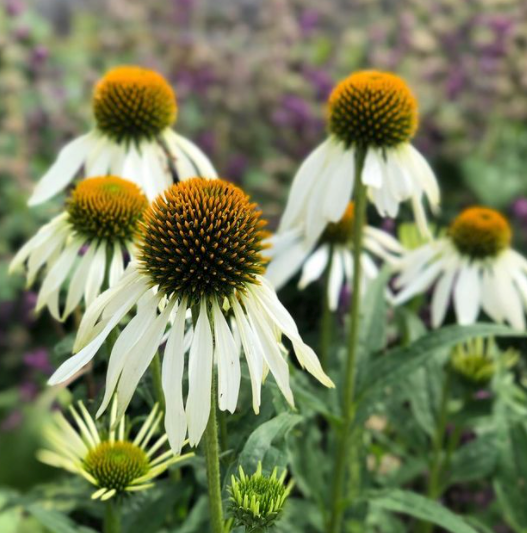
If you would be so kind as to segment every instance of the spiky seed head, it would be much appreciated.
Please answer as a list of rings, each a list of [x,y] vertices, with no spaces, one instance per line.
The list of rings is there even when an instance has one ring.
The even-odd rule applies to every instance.
[[[97,239],[103,239],[111,241],[131,241],[138,235],[139,223],[148,204],[148,200],[137,185],[124,179],[112,176],[85,179],[78,184],[67,201],[66,208],[71,224],[77,233],[92,240]]]
[[[124,492],[131,482],[146,474],[149,470],[150,466],[148,458],[144,450],[130,442],[126,441],[103,441],[94,448],[91,448],[84,461],[85,470],[95,479],[100,487],[119,492]]]
[[[329,98],[328,119],[329,131],[347,147],[374,148],[390,148],[409,141],[414,135],[418,125],[417,101],[404,80],[394,74],[376,71],[361,71],[353,74],[339,83],[333,90]]]
[[[341,219],[335,223],[329,223],[326,227],[321,239],[322,242],[333,244],[348,244],[352,238],[354,215],[354,203],[350,201]]]
[[[209,180],[197,177],[176,184],[159,196],[151,205],[145,214],[141,242],[139,246],[138,258],[143,269],[151,279],[152,283],[167,295],[176,294],[196,302],[207,296],[229,297],[237,290],[244,291],[247,285],[256,282],[256,276],[264,272],[266,262],[261,253],[266,246],[263,242],[268,233],[263,230],[266,224],[256,206],[242,190],[230,183],[219,179]]]
[[[136,66],[121,66],[111,70],[96,84],[93,97],[93,108],[98,130],[120,143],[138,142],[142,140],[151,140],[176,121],[177,106],[175,93],[164,77],[154,71]]]
[[[287,473],[285,469],[279,478],[276,467],[270,476],[263,475],[261,462],[259,463],[257,470],[253,475],[247,476],[240,465],[239,470],[239,476],[231,476],[231,484],[227,487],[230,494],[229,505],[229,511],[237,526],[243,526],[248,531],[264,531],[272,527],[279,517],[283,509],[286,500],[295,484],[291,481],[287,486],[284,482]]]
[[[511,228],[507,220],[498,212],[492,209],[483,207],[473,207],[465,210],[457,217],[453,221],[449,229],[449,234],[454,244],[460,253],[474,259],[485,259],[495,257],[502,251],[510,246],[512,235]]]

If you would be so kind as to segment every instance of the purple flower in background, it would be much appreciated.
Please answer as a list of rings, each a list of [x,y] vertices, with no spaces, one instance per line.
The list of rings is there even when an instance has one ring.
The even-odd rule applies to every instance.
[[[198,144],[201,148],[208,156],[212,156],[215,152],[216,146],[216,141],[215,136],[213,131],[203,131],[197,136],[197,140]]]
[[[248,162],[246,157],[242,154],[235,154],[229,158],[227,165],[227,169],[226,174],[229,178],[231,180],[236,183],[241,183],[243,175],[246,170],[248,166]]]
[[[38,295],[32,291],[25,291],[22,296],[21,307],[21,319],[23,323],[27,326],[32,325],[35,321],[36,317],[34,311]]]
[[[6,432],[12,431],[20,427],[22,423],[23,419],[22,412],[19,410],[15,410],[8,414],[8,415],[0,424],[0,430]]]
[[[512,212],[513,216],[523,223],[527,222],[527,197],[520,197],[513,202],[512,207]]]
[[[7,0],[5,6],[5,10],[7,15],[12,17],[16,17],[20,15],[24,10],[24,5],[22,1],[18,0]]]
[[[28,380],[23,382],[19,387],[19,391],[22,401],[26,402],[30,402],[37,397],[39,388],[34,382]]]
[[[41,67],[45,63],[48,58],[49,54],[48,50],[45,46],[41,45],[37,45],[33,50],[31,56],[31,66],[33,69],[37,69]]]
[[[47,350],[43,348],[39,348],[27,353],[23,357],[23,361],[25,365],[32,369],[37,370],[46,374],[50,374],[53,369],[49,359],[49,355]]]
[[[317,29],[320,18],[320,14],[316,11],[312,9],[305,9],[301,14],[299,20],[299,24],[301,31],[304,36],[308,36],[313,33],[313,31]]]
[[[303,69],[303,73],[306,78],[314,88],[317,100],[326,101],[330,94],[334,84],[331,77],[327,71],[317,68],[307,66]]]
[[[286,94],[283,98],[277,109],[272,116],[273,122],[278,126],[298,129],[302,129],[313,121],[314,118],[309,105],[306,101],[296,95]]]

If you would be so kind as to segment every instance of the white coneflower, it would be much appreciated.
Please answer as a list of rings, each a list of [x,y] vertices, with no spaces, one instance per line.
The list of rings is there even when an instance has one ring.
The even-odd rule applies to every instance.
[[[105,281],[105,275],[108,271],[108,285],[113,286],[120,278],[124,270],[126,256],[134,254],[133,244],[138,234],[139,223],[148,205],[147,198],[135,183],[113,176],[86,179],[79,183],[66,203],[66,210],[40,229],[17,253],[10,266],[10,272],[26,266],[28,285],[32,285],[41,269],[46,269],[36,306],[36,312],[47,306],[56,320],[64,320],[79,304],[83,297],[87,306],[98,296]],[[69,286],[64,311],[59,310],[59,296],[63,286]]]
[[[427,196],[433,208],[439,205],[439,189],[434,175],[425,159],[410,143],[418,124],[417,102],[405,82],[395,74],[373,71],[365,71],[352,74],[335,87],[329,99],[328,122],[329,138],[313,151],[301,166],[294,179],[287,205],[279,229],[280,234],[296,228],[300,230],[306,243],[315,243],[328,224],[340,220],[353,193],[357,152],[366,152],[361,180],[367,188],[368,195],[381,216],[397,217],[400,202],[411,200],[416,220],[422,232],[427,233],[426,215],[422,203],[423,194]]]
[[[63,414],[56,412],[54,423],[46,427],[44,435],[49,448],[38,451],[39,460],[51,466],[64,469],[75,474],[81,475],[97,488],[91,498],[104,501],[118,495],[145,490],[154,486],[153,480],[163,473],[169,466],[193,456],[195,454],[175,455],[166,445],[168,438],[165,433],[150,444],[157,431],[162,418],[162,413],[156,405],[146,419],[133,441],[129,439],[124,416],[116,425],[117,403],[113,404],[107,432],[100,432],[83,403],[79,401],[78,408],[70,407],[71,414],[78,429],[71,425]]]
[[[217,176],[211,163],[198,147],[171,129],[177,114],[177,105],[174,91],[164,78],[156,72],[136,66],[120,66],[109,71],[95,86],[93,101],[93,109],[96,125],[92,131],[74,140],[64,147],[55,162],[37,185],[28,204],[33,205],[39,204],[53,197],[72,181],[80,169],[84,166],[84,175],[88,176],[109,174],[123,176],[139,185],[151,200],[173,183],[169,167],[173,163],[181,180],[198,175],[212,178]]]
[[[282,333],[290,339],[300,364],[327,386],[333,385],[322,369],[317,356],[302,340],[293,319],[280,302],[269,282],[262,277],[265,267],[262,255],[266,233],[260,211],[239,188],[224,181],[194,178],[173,186],[152,203],[144,216],[143,241],[138,248],[137,262],[132,263],[117,286],[102,294],[87,311],[81,324],[74,351],[81,350],[60,367],[50,380],[51,385],[65,381],[91,360],[110,332],[136,303],[136,314],[119,336],[111,352],[104,400],[99,413],[105,409],[116,389],[119,416],[124,412],[141,377],[151,362],[169,321],[173,320],[163,359],[163,385],[167,404],[166,427],[173,450],[180,450],[187,431],[192,446],[199,442],[209,419],[213,366],[217,365],[219,409],[233,412],[236,407],[240,385],[240,363],[233,331],[225,315],[230,314],[242,341],[251,379],[254,411],[259,410],[263,377],[269,369],[289,403],[293,404],[288,365],[282,354],[279,341]],[[185,365],[183,339],[187,309],[192,309],[195,321],[188,363],[189,386],[186,405],[183,400],[182,379]]]
[[[322,276],[330,264],[328,287],[328,301],[330,310],[336,310],[342,289],[346,285],[351,286],[353,277],[353,264],[351,246],[354,215],[354,205],[351,201],[339,222],[328,224],[316,248],[306,248],[298,232],[290,232],[284,236],[276,237],[275,250],[271,252],[273,258],[266,272],[266,276],[277,290],[281,287],[302,268],[302,272],[298,286],[301,290]],[[371,281],[377,277],[379,270],[372,256],[392,264],[403,251],[402,246],[389,234],[379,229],[365,225],[361,260],[362,268],[365,275],[361,278],[363,292]]]
[[[483,207],[472,207],[462,212],[452,223],[446,236],[412,251],[402,260],[400,268],[401,272],[395,284],[402,291],[396,296],[395,303],[403,303],[416,295],[426,291],[435,284],[432,300],[432,325],[437,328],[442,324],[452,295],[458,324],[473,324],[482,310],[496,322],[507,322],[517,329],[525,329],[524,313],[527,306],[527,260],[510,247],[512,233],[508,221],[497,211]]]

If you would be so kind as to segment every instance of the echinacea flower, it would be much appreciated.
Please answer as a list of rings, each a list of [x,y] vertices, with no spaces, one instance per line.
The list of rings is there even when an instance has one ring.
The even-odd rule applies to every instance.
[[[140,186],[151,200],[173,183],[170,168],[171,162],[175,166],[179,180],[183,180],[198,174],[210,178],[216,177],[216,173],[208,158],[189,140],[174,132],[171,128],[176,119],[177,105],[174,91],[161,75],[151,70],[135,66],[120,66],[109,71],[96,85],[93,97],[94,129],[72,141],[63,148],[55,162],[38,183],[28,205],[37,205],[53,197],[67,186],[84,165],[84,176],[112,174],[125,177]]]
[[[139,381],[155,354],[168,324],[172,322],[163,359],[163,385],[167,407],[165,424],[173,450],[180,450],[187,431],[191,445],[197,445],[209,420],[213,368],[217,365],[219,409],[233,412],[237,404],[241,375],[238,351],[227,315],[235,325],[241,340],[250,373],[255,413],[260,409],[262,380],[269,369],[289,404],[294,404],[289,381],[289,367],[281,352],[280,338],[282,333],[291,340],[298,362],[326,386],[334,386],[324,372],[314,351],[303,342],[293,319],[280,302],[268,281],[264,279],[265,261],[262,255],[266,233],[260,211],[238,187],[221,180],[208,180],[197,177],[172,186],[154,201],[144,215],[143,240],[138,246],[137,260],[131,263],[120,282],[99,297],[87,311],[80,326],[74,349],[77,353],[60,367],[49,382],[54,384],[67,380],[92,359],[110,332],[137,303],[137,311],[118,337],[110,355],[105,394],[99,413],[105,410],[115,390],[118,404],[118,417],[124,412]],[[188,362],[189,383],[187,401],[184,405],[182,383],[185,364],[183,339],[187,312],[190,308],[195,320]]]
[[[525,329],[524,313],[527,307],[527,260],[510,247],[512,233],[508,221],[497,211],[483,207],[473,207],[465,210],[452,222],[446,236],[424,245],[408,253],[400,262],[400,274],[394,284],[401,290],[395,299],[395,303],[401,304],[418,294],[425,292],[434,285],[431,309],[433,327],[438,328],[443,322],[452,296],[458,324],[465,325],[474,323],[482,310],[495,322],[507,322],[517,329]]]
[[[10,266],[10,272],[26,266],[28,285],[32,285],[40,271],[45,267],[45,273],[35,309],[38,313],[46,305],[56,320],[64,320],[79,304],[83,297],[87,306],[98,296],[105,281],[105,276],[108,271],[108,286],[114,286],[124,272],[125,257],[134,255],[133,245],[138,233],[139,223],[148,205],[147,198],[136,184],[115,176],[87,178],[78,184],[67,201],[65,211],[40,229],[17,253]],[[65,306],[61,314],[59,307],[61,287],[69,285]]]
[[[292,231],[284,235],[275,237],[271,263],[267,269],[266,276],[278,291],[301,267],[302,273],[297,287],[302,290],[315,280],[319,279],[330,265],[328,288],[328,301],[330,310],[336,310],[343,286],[351,286],[353,277],[352,240],[354,213],[354,204],[350,202],[342,218],[337,222],[328,224],[315,249],[307,247],[297,232]],[[372,256],[392,264],[403,251],[402,246],[390,234],[371,226],[365,226],[361,259],[362,268],[365,274],[362,280],[362,291],[364,291],[369,283],[378,276],[379,270]]]
[[[362,173],[362,182],[367,188],[368,195],[381,216],[397,217],[400,202],[411,200],[415,218],[422,232],[428,233],[425,213],[422,203],[425,194],[433,208],[439,205],[439,189],[434,175],[425,159],[410,143],[417,129],[418,122],[417,101],[404,81],[394,74],[375,71],[365,71],[352,74],[337,85],[330,96],[328,104],[328,123],[329,137],[307,157],[295,176],[286,208],[279,229],[279,234],[294,229],[299,230],[307,244],[316,242],[328,224],[340,221],[353,194],[358,153],[366,153]]]
[[[134,439],[130,440],[123,416],[118,423],[116,418],[117,406],[114,401],[107,431],[99,431],[95,422],[82,402],[78,402],[78,409],[70,406],[70,412],[76,424],[76,429],[61,412],[54,413],[55,418],[52,424],[45,428],[44,435],[48,447],[37,452],[39,460],[51,466],[64,469],[72,473],[81,475],[98,489],[92,494],[92,499],[108,500],[115,496],[145,490],[154,486],[153,480],[166,471],[169,466],[193,456],[195,454],[174,455],[173,451],[165,448],[168,438],[164,433],[150,444],[159,427],[163,414],[156,405],[145,420]]]

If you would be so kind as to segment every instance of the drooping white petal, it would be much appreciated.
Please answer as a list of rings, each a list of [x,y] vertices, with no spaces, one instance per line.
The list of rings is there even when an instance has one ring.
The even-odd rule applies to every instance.
[[[323,216],[326,222],[338,222],[342,217],[351,198],[353,189],[355,169],[354,154],[352,150],[346,150],[339,146],[328,167],[326,173],[319,178],[326,181],[325,186],[327,190],[327,194],[324,201],[323,210]]]
[[[395,296],[394,301],[395,305],[402,304],[418,294],[425,292],[434,282],[443,269],[445,262],[445,258],[440,258],[435,261],[427,265],[422,271],[418,273],[412,281],[409,281],[407,285]]]
[[[174,140],[177,145],[185,154],[198,170],[197,176],[209,178],[217,178],[218,176],[210,160],[199,147],[186,138],[169,129],[170,135]]]
[[[430,240],[432,237],[427,221],[426,213],[423,206],[422,201],[422,196],[414,195],[411,200],[415,220],[418,228],[422,236]]]
[[[38,297],[35,309],[38,313],[47,303],[50,296],[53,292],[59,289],[66,278],[69,274],[77,257],[79,250],[83,242],[76,239],[65,247],[58,259],[51,267],[42,284]]]
[[[83,164],[89,152],[92,148],[94,144],[94,133],[89,133],[77,138],[62,148],[55,162],[37,184],[33,193],[28,203],[31,206],[37,205],[46,201],[54,196],[66,187],[73,179]]]
[[[133,348],[153,324],[157,315],[157,309],[159,302],[159,296],[149,290],[141,299],[138,303],[138,309],[136,314],[131,320],[120,334],[115,343],[112,349],[109,361],[106,377],[105,393],[100,407],[97,413],[97,418],[105,411],[111,400],[124,366],[127,362],[129,354]]]
[[[413,175],[414,180],[419,180],[433,208],[437,207],[440,202],[440,192],[438,184],[434,174],[430,166],[424,157],[411,144],[407,144],[404,148],[408,155],[405,154],[406,158],[406,161],[410,161],[409,167]]]
[[[122,175],[123,178],[133,182],[144,190],[143,183],[143,168],[141,156],[138,152],[134,144],[132,144],[129,148],[126,154],[123,166]]]
[[[123,249],[119,243],[115,243],[113,246],[113,250],[110,268],[109,273],[109,286],[111,287],[115,286],[123,274],[124,270],[124,264]]]
[[[93,160],[89,161],[86,166],[86,172],[87,176],[95,177],[104,176],[108,174],[111,164],[116,152],[117,146],[114,142],[109,140],[104,140],[104,143],[97,155]]]
[[[502,303],[497,292],[495,284],[494,275],[492,267],[487,267],[483,269],[481,284],[481,299],[482,307],[486,314],[496,322],[499,323],[503,322],[505,318],[504,311],[502,308]]]
[[[231,303],[235,317],[236,328],[242,343],[249,370],[251,382],[253,405],[254,412],[258,415],[261,401],[261,386],[263,379],[263,358],[261,345],[258,339],[256,338],[240,305],[237,298],[232,298]]]
[[[209,419],[211,404],[211,388],[213,357],[213,339],[206,306],[203,301],[200,306],[200,312],[195,326],[194,337],[189,356],[189,387],[186,408],[187,422],[190,446],[197,446],[206,428]]]
[[[367,151],[362,174],[362,180],[363,184],[369,187],[373,187],[375,189],[379,189],[384,186],[388,186],[385,184],[383,185],[382,157],[383,157],[381,152],[371,148],[367,150]]]
[[[338,307],[341,290],[344,283],[344,265],[342,255],[339,250],[334,250],[331,264],[331,268],[329,276],[328,291],[328,303],[330,311],[335,311]]]
[[[297,287],[301,290],[305,289],[309,284],[321,277],[328,263],[329,257],[329,245],[322,245],[307,259],[302,269],[302,274]]]
[[[106,274],[106,260],[107,246],[105,241],[101,241],[98,246],[94,256],[86,279],[85,288],[85,297],[86,305],[89,306],[99,294]]]
[[[289,370],[288,365],[280,351],[278,343],[267,321],[265,314],[261,311],[259,306],[253,296],[242,298],[249,318],[249,322],[252,326],[253,330],[258,337],[263,348],[263,354],[265,361],[274,377],[280,390],[290,405],[294,407],[294,400],[289,381]]]
[[[214,327],[215,346],[214,351],[217,363],[218,375],[218,402],[220,410],[227,410],[233,413],[236,408],[240,386],[241,374],[239,355],[236,344],[227,322],[216,300],[213,300],[212,309],[212,315]]]
[[[150,364],[158,349],[163,335],[167,325],[170,314],[176,301],[172,300],[163,311],[147,329],[139,340],[132,348],[128,354],[116,389],[117,407],[117,420],[120,420],[124,414],[130,402],[140,380]]]
[[[494,276],[494,287],[493,287],[495,298],[500,301],[503,314],[506,320],[516,329],[521,330],[525,330],[525,319],[523,307],[520,297],[507,270],[502,264],[495,265]]]
[[[166,405],[165,426],[171,448],[175,454],[179,454],[185,441],[187,429],[187,421],[184,407],[183,394],[184,354],[185,356],[184,337],[186,306],[186,302],[182,301],[178,307],[175,320],[169,335],[164,353],[162,373],[162,382]]]
[[[92,261],[96,251],[97,246],[95,242],[87,246],[88,247],[84,254],[80,260],[74,274],[71,279],[70,283],[64,311],[62,317],[63,320],[78,306],[85,290],[85,285],[89,270],[91,267]]]
[[[387,250],[394,253],[399,254],[403,252],[404,250],[403,246],[399,242],[387,232],[377,228],[366,225],[364,231],[365,237],[369,238],[374,241],[378,242],[378,244]]]
[[[433,294],[431,308],[431,319],[433,328],[438,328],[442,323],[445,317],[451,295],[455,277],[457,273],[457,261],[455,257],[445,265],[444,272],[437,283]]]
[[[267,268],[265,275],[277,290],[284,286],[298,271],[313,247],[307,244],[300,236],[296,230],[273,236],[273,247],[271,253],[272,259]]]
[[[143,187],[149,200],[154,200],[157,196],[171,185],[172,181],[170,177],[163,167],[160,150],[159,146],[149,143],[143,143],[141,147],[142,151],[141,157],[142,161]]]
[[[477,265],[464,263],[461,267],[454,290],[454,305],[458,323],[461,325],[469,325],[475,322],[479,312],[481,299],[480,277]]]
[[[328,155],[331,151],[334,141],[330,140],[326,140],[313,151],[305,160],[302,164],[294,177],[292,186],[289,194],[287,206],[280,222],[279,231],[281,233],[291,229],[303,223],[306,205],[312,193],[314,185],[316,184],[329,161]]]
[[[120,321],[147,289],[143,284],[137,284],[137,286],[131,287],[124,287],[126,296],[122,304],[115,312],[106,325],[91,342],[75,355],[71,357],[62,364],[51,377],[49,381],[50,386],[66,381],[76,373],[92,359],[104,342],[111,331]],[[105,295],[104,293],[99,297],[105,300]]]

